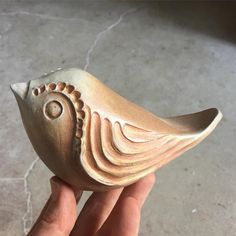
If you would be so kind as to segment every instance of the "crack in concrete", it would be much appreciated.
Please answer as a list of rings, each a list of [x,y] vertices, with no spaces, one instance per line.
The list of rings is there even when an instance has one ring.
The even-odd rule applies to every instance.
[[[32,213],[32,194],[29,188],[28,179],[28,178],[30,174],[33,170],[35,166],[39,159],[39,157],[37,157],[31,164],[27,170],[24,176],[24,190],[26,194],[27,198],[26,207],[26,211],[23,217],[22,216],[23,223],[23,227],[25,235],[30,231],[32,224],[33,220]]]
[[[29,231],[31,228],[33,220],[32,215],[32,200],[31,198],[32,194],[30,190],[29,189],[28,178],[30,174],[33,170],[34,169],[36,164],[39,159],[38,156],[30,165],[28,169],[26,171],[24,175],[24,177],[10,177],[0,178],[0,181],[4,181],[8,182],[9,181],[23,181],[24,183],[24,191],[26,195],[26,211],[22,218],[24,234],[27,235]]]
[[[138,8],[133,8],[121,14],[117,21],[111,25],[107,27],[106,28],[106,29],[98,33],[95,39],[95,40],[87,52],[86,57],[86,62],[84,68],[84,69],[86,72],[90,64],[90,61],[91,55],[95,48],[98,42],[102,37],[104,35],[122,22],[123,19],[126,15],[134,12],[137,11]]]

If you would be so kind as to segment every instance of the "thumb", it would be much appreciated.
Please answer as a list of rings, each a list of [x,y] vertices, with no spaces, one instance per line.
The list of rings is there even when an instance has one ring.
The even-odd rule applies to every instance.
[[[73,188],[61,180],[57,177],[52,177],[50,181],[51,185],[51,189],[52,193],[49,199],[35,224],[28,235],[33,236],[55,235],[62,236],[68,236],[73,227],[75,223],[77,214],[76,209],[76,198],[83,193],[81,191],[77,191],[77,193],[72,189]]]

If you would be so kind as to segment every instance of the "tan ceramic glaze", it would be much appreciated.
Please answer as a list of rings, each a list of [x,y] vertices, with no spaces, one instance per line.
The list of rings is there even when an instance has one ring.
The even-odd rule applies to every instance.
[[[102,191],[112,188],[128,185],[163,166],[200,142],[214,129],[222,117],[221,112],[215,108],[202,111],[197,113],[170,118],[161,118],[128,101],[107,87],[93,76],[87,72],[77,69],[63,69],[25,83],[18,83],[11,86],[18,103],[25,128],[33,146],[38,155],[54,174],[71,184],[85,190]]]

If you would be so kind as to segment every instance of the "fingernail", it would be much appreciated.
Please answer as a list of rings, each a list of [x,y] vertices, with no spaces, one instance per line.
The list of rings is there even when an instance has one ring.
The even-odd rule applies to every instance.
[[[51,186],[51,190],[52,194],[51,193],[52,199],[56,201],[58,199],[59,195],[59,187],[58,183],[53,179],[55,178],[51,178],[50,181]]]

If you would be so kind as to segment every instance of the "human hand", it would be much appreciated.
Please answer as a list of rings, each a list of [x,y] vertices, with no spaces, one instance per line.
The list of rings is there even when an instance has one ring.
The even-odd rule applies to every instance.
[[[94,192],[86,202],[77,219],[77,204],[83,192],[79,190],[73,190],[73,188],[61,180],[57,177],[52,177],[51,182],[50,180],[52,193],[35,224],[32,228],[28,235],[31,236],[122,236],[138,236],[141,212],[141,209],[145,201],[155,182],[155,174],[150,174],[136,183],[124,188],[117,189],[104,192]]]

